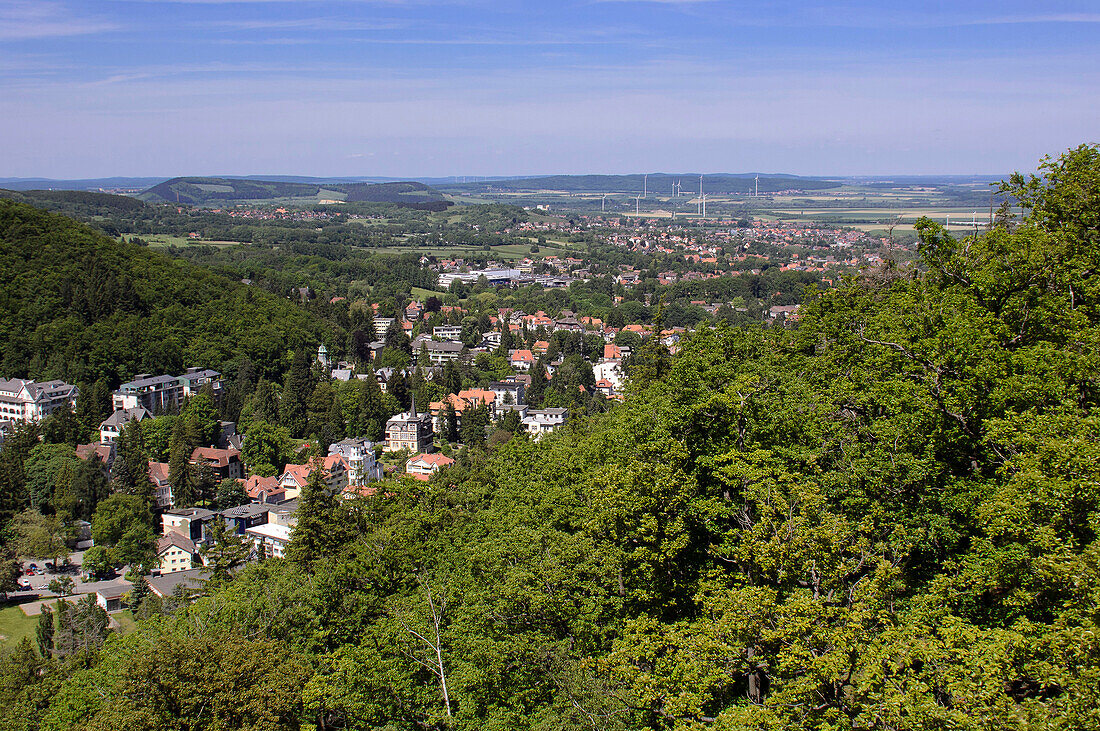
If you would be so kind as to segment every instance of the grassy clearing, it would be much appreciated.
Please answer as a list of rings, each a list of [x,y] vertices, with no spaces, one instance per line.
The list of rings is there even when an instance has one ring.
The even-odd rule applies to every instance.
[[[25,638],[33,639],[37,622],[37,617],[27,617],[18,605],[12,605],[0,610],[0,634],[3,638],[0,642],[0,650],[8,651],[16,646]]]
[[[435,296],[441,298],[445,293],[441,291],[436,291],[418,287],[411,287],[411,296],[418,301],[422,301],[429,297]]]
[[[126,634],[132,631],[136,628],[136,620],[130,610],[124,610],[110,615],[119,625],[119,630],[122,634]]]

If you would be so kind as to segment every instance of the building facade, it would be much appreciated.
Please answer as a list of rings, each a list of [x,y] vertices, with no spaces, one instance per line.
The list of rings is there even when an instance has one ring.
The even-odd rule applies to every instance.
[[[434,451],[434,431],[431,414],[427,413],[417,413],[414,398],[409,411],[400,413],[390,418],[386,424],[386,440],[383,451],[394,452],[408,450],[414,453],[424,452],[429,453]]]
[[[67,405],[74,409],[79,392],[76,387],[61,381],[38,382],[20,379],[5,380],[0,378],[0,421],[37,422]]]

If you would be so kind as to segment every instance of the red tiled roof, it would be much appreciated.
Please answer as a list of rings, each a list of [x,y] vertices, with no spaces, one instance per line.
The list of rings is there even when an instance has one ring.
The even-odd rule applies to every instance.
[[[193,452],[191,456],[191,461],[196,462],[202,460],[214,467],[223,468],[228,466],[232,458],[240,459],[240,452],[235,449],[222,449],[198,447]]]

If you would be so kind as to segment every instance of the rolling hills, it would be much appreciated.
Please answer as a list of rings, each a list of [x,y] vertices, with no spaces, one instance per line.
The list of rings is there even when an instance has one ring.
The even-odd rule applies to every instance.
[[[150,202],[165,202],[204,206],[244,203],[283,203],[306,204],[324,201],[371,202],[404,204],[415,207],[445,207],[446,201],[440,192],[422,183],[412,182],[365,183],[324,183],[205,177],[178,177],[160,183],[139,194],[138,199]]]

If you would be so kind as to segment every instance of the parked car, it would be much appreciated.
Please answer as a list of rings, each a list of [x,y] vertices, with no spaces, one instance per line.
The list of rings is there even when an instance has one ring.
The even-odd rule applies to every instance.
[[[47,561],[45,564],[45,569],[47,572],[54,573],[56,570],[56,566],[54,562]]]
[[[29,569],[33,571],[37,571],[38,567],[36,563],[31,563],[26,567]]]
[[[25,578],[21,577],[17,581],[17,583],[19,590],[31,590],[32,586],[29,580]]]

